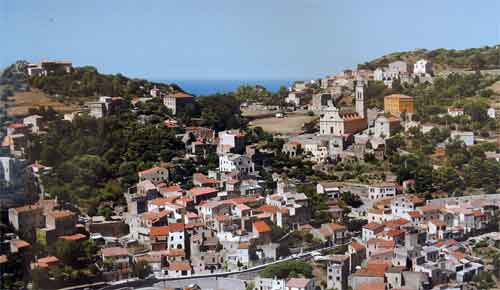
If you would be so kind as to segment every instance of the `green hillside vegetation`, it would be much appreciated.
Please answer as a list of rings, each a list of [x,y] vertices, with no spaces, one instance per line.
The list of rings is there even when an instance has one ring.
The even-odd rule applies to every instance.
[[[55,74],[51,74],[47,76],[35,76],[28,79],[28,82],[31,87],[37,88],[50,95],[56,96],[62,100],[68,100],[72,101],[79,100],[84,100],[98,96],[104,95],[109,96],[120,96],[129,99],[136,96],[141,96],[148,95],[150,90],[155,86],[165,92],[178,91],[182,91],[177,85],[169,85],[160,83],[156,83],[141,79],[131,79],[120,74],[112,75],[101,74],[95,67],[89,66],[75,68],[72,73]]]
[[[500,68],[500,45],[496,45],[494,46],[486,46],[479,48],[472,48],[460,50],[442,48],[433,50],[422,49],[418,49],[411,51],[390,53],[374,60],[359,65],[358,68],[366,68],[374,70],[378,67],[386,66],[391,62],[398,60],[406,61],[410,63],[414,63],[419,59],[423,58],[432,62],[434,66],[435,71],[451,70],[455,69],[466,70],[477,70],[496,69]]]

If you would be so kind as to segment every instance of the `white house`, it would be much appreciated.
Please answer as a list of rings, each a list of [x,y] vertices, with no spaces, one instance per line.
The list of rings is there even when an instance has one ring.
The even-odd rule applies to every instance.
[[[447,111],[449,116],[456,117],[464,115],[464,110],[463,108],[453,107],[449,107]]]
[[[496,118],[497,115],[500,115],[500,110],[492,107],[490,107],[489,109],[488,107],[487,113],[488,117],[493,119]]]
[[[292,278],[287,281],[286,286],[286,290],[313,290],[314,288],[314,280],[305,278]]]
[[[415,75],[423,76],[432,74],[433,70],[432,65],[433,64],[428,61],[424,59],[420,59],[414,64],[413,73]]]
[[[42,116],[36,115],[30,115],[32,116],[25,117],[23,120],[23,124],[24,124],[30,127],[32,132],[34,133],[38,133],[40,130],[41,122],[43,118]]]
[[[399,118],[391,116],[390,117],[386,117],[382,115],[376,118],[374,122],[374,126],[373,131],[375,137],[382,137],[386,138],[391,136],[395,134],[401,127],[401,124]]]
[[[317,193],[320,194],[324,194],[328,195],[329,198],[339,198],[341,193],[341,184],[338,182],[319,181],[317,185]]]
[[[255,286],[254,290],[286,290],[286,283],[285,279],[269,278],[263,278],[258,276],[254,279],[254,284]]]
[[[466,144],[464,145],[470,146],[474,145],[474,139],[475,141],[474,134],[472,131],[452,131],[450,135],[450,138],[451,140],[458,139],[464,142]]]
[[[227,153],[219,157],[219,171],[224,172],[231,172],[236,171],[243,175],[250,175],[254,173],[254,164],[250,158],[244,155],[237,154],[231,153]]]
[[[392,183],[379,183],[377,184],[373,184],[368,187],[368,196],[370,200],[376,200],[386,198],[395,197],[396,193],[396,185]]]

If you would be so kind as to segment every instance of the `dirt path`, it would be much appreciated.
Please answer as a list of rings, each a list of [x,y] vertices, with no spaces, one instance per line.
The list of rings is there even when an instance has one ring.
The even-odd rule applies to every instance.
[[[253,120],[250,125],[253,127],[262,127],[266,131],[272,133],[289,134],[293,134],[302,132],[302,126],[306,123],[318,118],[317,116],[299,115],[290,114],[283,118],[270,117],[259,119]]]
[[[17,92],[14,96],[9,98],[7,111],[7,115],[16,117],[23,116],[28,114],[28,109],[37,107],[42,106],[48,107],[49,106],[53,107],[57,111],[63,113],[74,111],[80,109],[75,105],[68,105],[50,98],[46,94],[38,90],[34,90],[29,92]]]

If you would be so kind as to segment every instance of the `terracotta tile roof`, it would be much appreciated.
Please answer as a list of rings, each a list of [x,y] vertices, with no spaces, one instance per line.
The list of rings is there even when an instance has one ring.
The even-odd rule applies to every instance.
[[[390,94],[392,95],[385,96],[384,99],[402,99],[413,100],[413,97],[405,95],[399,94]]]
[[[51,211],[47,214],[49,215],[56,219],[69,217],[74,215],[76,214],[68,210],[53,210],[55,211]]]
[[[191,270],[191,266],[189,262],[170,262],[169,265],[168,269],[172,271],[189,271]]]
[[[179,232],[184,231],[185,227],[185,225],[181,223],[175,223],[165,226],[152,227],[149,229],[149,233],[151,237],[166,236],[168,233],[173,232]]]
[[[399,227],[406,224],[410,223],[411,222],[406,219],[400,218],[399,219],[391,220],[385,222],[385,225],[388,227]]]
[[[465,253],[458,251],[454,251],[449,254],[454,257],[458,260],[466,259],[464,258],[466,257]]]
[[[194,98],[194,97],[186,93],[182,92],[174,92],[176,93],[168,94],[168,97],[181,98]]]
[[[15,208],[15,210],[17,213],[21,213],[40,209],[42,208],[38,205],[28,205],[24,206]]]
[[[215,179],[209,178],[205,175],[201,173],[194,173],[193,176],[193,181],[195,181],[204,184],[216,184],[219,182]]]
[[[12,240],[11,242],[15,248],[19,249],[23,248],[31,246],[29,245],[31,244],[25,241],[20,239],[15,239],[17,240]]]
[[[354,240],[351,244],[351,247],[357,252],[358,252],[362,251],[366,249],[364,245],[355,241]]]
[[[59,238],[65,240],[71,241],[75,241],[87,239],[87,236],[78,233],[78,234],[64,236],[60,236]]]
[[[448,239],[450,240],[443,241],[436,243],[436,245],[435,246],[440,248],[445,247],[453,246],[454,245],[458,244],[458,242],[457,241],[453,239]]]
[[[15,129],[26,128],[27,126],[27,125],[20,123],[11,123],[13,124],[9,124],[7,127],[11,129]]]
[[[169,249],[167,250],[162,252],[162,255],[172,257],[185,257],[186,254],[184,250],[182,249]]]
[[[240,249],[248,249],[249,247],[249,243],[247,242],[243,242],[245,243],[240,243],[238,247]]]
[[[410,211],[409,210],[408,215],[413,218],[418,218],[422,217],[422,216],[419,211]]]
[[[385,290],[385,284],[383,283],[363,283],[359,284],[356,290]]]
[[[434,219],[428,222],[431,223],[437,226],[446,226],[446,223],[445,222],[438,219]]]
[[[271,228],[266,222],[262,221],[257,221],[253,223],[255,230],[259,233],[263,233],[270,232],[271,230]]]
[[[176,185],[169,186],[165,186],[159,187],[160,192],[170,193],[171,192],[182,192],[182,190],[181,186],[176,184]]]
[[[108,247],[110,248],[105,248],[101,249],[101,253],[103,257],[109,257],[128,256],[128,254],[129,254],[126,248],[120,247]]]
[[[383,230],[385,226],[381,224],[375,222],[371,222],[363,226],[364,229],[367,229],[373,231],[381,231]]]
[[[264,212],[276,214],[276,213],[281,212],[281,211],[280,207],[269,205],[266,204],[261,206],[258,208],[254,210],[257,212]]]
[[[394,238],[397,237],[403,236],[405,232],[401,230],[395,229],[391,229],[386,232],[385,233],[386,236]]]
[[[391,240],[386,240],[377,238],[373,238],[367,241],[367,245],[374,245],[378,248],[394,248],[395,246],[395,241]]]
[[[218,192],[218,190],[214,188],[208,187],[195,187],[189,190],[189,191],[192,195],[196,196],[200,196],[214,193]]]
[[[288,288],[306,288],[309,283],[310,283],[311,279],[303,278],[292,278],[288,280],[286,284]]]
[[[53,256],[48,256],[38,259],[37,262],[39,264],[46,264],[55,263],[59,262],[59,259],[57,257]]]
[[[159,212],[146,212],[141,215],[144,220],[151,221],[155,222],[164,217],[169,215],[172,212],[168,210],[163,210]]]
[[[138,173],[139,175],[140,176],[144,174],[146,174],[157,173],[155,172],[166,170],[165,168],[159,166],[156,166],[152,167],[152,168],[141,171]]]
[[[325,225],[331,229],[331,230],[335,232],[336,231],[342,231],[346,230],[346,227],[342,225],[335,223],[332,223]]]
[[[158,206],[160,206],[172,203],[179,197],[173,196],[169,196],[171,197],[164,197],[156,198],[150,201],[150,204]]]

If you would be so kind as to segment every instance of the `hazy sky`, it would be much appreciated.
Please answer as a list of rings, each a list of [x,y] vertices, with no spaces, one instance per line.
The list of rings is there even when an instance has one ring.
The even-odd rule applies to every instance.
[[[38,60],[47,58],[72,60],[75,65],[90,64],[107,73],[122,73],[136,77],[176,79],[311,78],[333,73],[389,52],[419,48],[455,48],[476,47],[500,43],[500,1],[423,0],[413,1],[293,0],[161,0],[155,1],[99,0],[72,1],[68,0],[0,0],[0,65],[4,66],[18,59]]]

